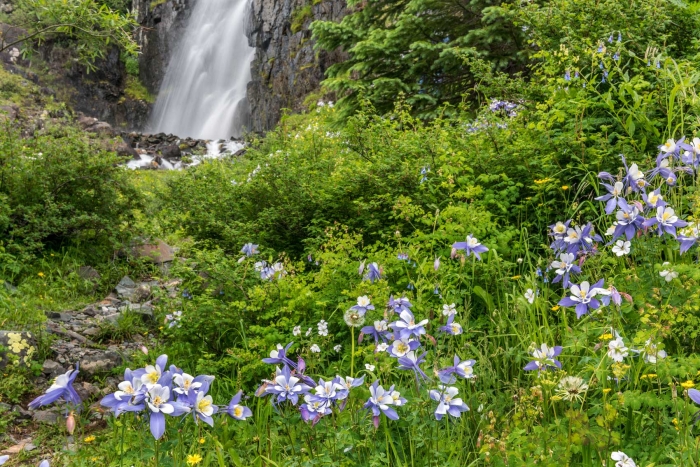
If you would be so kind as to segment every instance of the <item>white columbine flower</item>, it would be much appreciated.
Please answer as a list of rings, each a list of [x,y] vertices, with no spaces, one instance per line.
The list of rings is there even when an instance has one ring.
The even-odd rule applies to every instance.
[[[612,249],[613,253],[615,253],[618,257],[629,254],[630,250],[631,242],[629,241],[618,240],[615,245]]]
[[[168,402],[170,398],[170,391],[169,387],[156,384],[149,389],[147,402],[151,411],[155,413],[162,412],[166,414],[170,414],[174,411],[174,407]]]
[[[619,451],[611,453],[611,459],[616,462],[614,467],[636,467],[635,462],[623,452]]]
[[[173,381],[177,387],[173,391],[179,394],[189,394],[190,389],[198,390],[203,384],[200,382],[193,383],[194,377],[186,373],[181,374],[183,375],[177,374],[173,376]]]
[[[365,307],[365,308],[370,305],[370,299],[366,296],[359,296],[357,300],[357,305],[361,307]]]
[[[530,304],[534,303],[535,297],[535,292],[531,289],[529,287],[524,295],[526,299]]]
[[[629,349],[625,345],[621,337],[617,337],[616,339],[610,341],[608,345],[609,349],[607,353],[608,357],[609,357],[616,362],[622,362],[629,354]]]
[[[444,304],[443,306],[443,310],[442,312],[444,316],[448,316],[456,314],[456,306],[453,302],[452,304]]]
[[[310,348],[311,352],[316,353],[320,353],[321,349],[320,348],[317,344],[313,344]]]

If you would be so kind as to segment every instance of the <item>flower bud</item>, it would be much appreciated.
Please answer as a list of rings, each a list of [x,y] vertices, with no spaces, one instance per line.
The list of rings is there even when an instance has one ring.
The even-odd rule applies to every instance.
[[[140,348],[141,351],[146,355],[148,355],[148,349],[144,346],[142,345]]]
[[[71,411],[66,420],[66,427],[69,434],[69,435],[73,435],[76,426],[76,422],[73,411],[72,413]]]

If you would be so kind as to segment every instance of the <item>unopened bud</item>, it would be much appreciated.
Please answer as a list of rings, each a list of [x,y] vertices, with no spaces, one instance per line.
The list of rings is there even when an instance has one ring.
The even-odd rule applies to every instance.
[[[142,345],[140,348],[141,351],[146,355],[148,355],[148,349],[144,346]]]
[[[76,422],[73,411],[72,413],[71,411],[66,420],[66,427],[69,434],[69,435],[73,435],[76,426]]]

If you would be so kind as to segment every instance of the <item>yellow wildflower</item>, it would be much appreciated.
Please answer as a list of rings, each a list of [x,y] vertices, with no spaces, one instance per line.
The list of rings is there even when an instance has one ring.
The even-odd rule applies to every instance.
[[[44,277],[44,273],[43,272],[39,272],[38,275],[38,276],[43,278]]]
[[[695,385],[695,383],[691,380],[689,380],[680,384],[685,389],[689,389],[694,387]]]
[[[554,395],[549,399],[554,402],[561,401],[562,399],[562,397],[557,395]]]
[[[204,444],[206,442],[205,437],[204,439],[203,437],[199,439],[199,443],[202,444]]]
[[[517,275],[510,278],[513,280],[517,280],[521,278],[521,275]]]
[[[553,180],[549,178],[544,178],[546,179],[542,179],[534,180],[534,183],[538,185],[544,184],[549,182]]]
[[[556,305],[552,307],[551,310],[552,311],[557,311],[561,308],[560,307],[559,305]]]
[[[604,388],[603,391],[604,394],[609,394],[607,393],[611,392],[612,389],[610,388]]]
[[[198,454],[194,454],[192,455],[188,455],[186,461],[187,464],[191,466],[199,464],[202,460],[202,457]]]
[[[569,189],[569,186],[568,185],[564,185],[560,188],[565,191]]]
[[[90,443],[96,440],[95,436],[92,435],[85,438],[84,437],[84,442],[86,443]]]
[[[605,333],[599,337],[599,340],[611,340],[613,337],[613,335],[609,333]]]

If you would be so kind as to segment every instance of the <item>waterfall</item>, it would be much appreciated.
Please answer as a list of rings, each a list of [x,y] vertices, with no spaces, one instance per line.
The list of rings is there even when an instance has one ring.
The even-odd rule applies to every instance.
[[[247,85],[251,78],[250,66],[255,49],[249,46],[245,31],[249,0],[197,0],[185,32],[172,55],[151,116],[148,131],[155,133],[161,132],[200,139],[227,139],[232,136],[239,137],[248,124],[249,114],[246,96]]]

